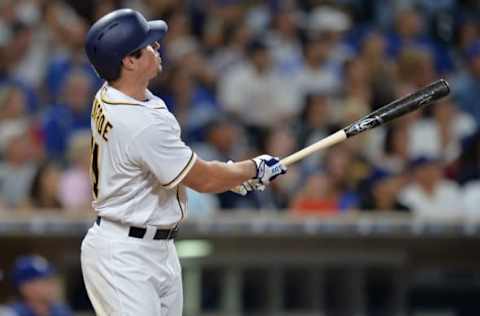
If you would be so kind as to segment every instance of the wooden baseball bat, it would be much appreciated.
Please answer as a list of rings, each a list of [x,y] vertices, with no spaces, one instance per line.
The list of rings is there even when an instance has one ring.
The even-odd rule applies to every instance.
[[[426,106],[437,100],[446,96],[451,92],[447,80],[440,79],[421,89],[407,96],[395,100],[358,120],[346,127],[328,136],[309,146],[286,157],[281,159],[281,163],[288,166],[322,149],[329,147],[365,131],[376,127],[397,118]]]

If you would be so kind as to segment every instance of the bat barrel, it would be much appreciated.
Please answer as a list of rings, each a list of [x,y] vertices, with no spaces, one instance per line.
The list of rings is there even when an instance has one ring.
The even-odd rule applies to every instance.
[[[383,110],[376,115],[382,118],[383,122],[387,122],[393,119],[426,106],[437,100],[446,96],[449,94],[450,90],[448,83],[443,79],[441,79],[418,91],[410,95],[391,103],[393,105]]]
[[[351,137],[364,131],[373,128],[413,111],[430,104],[435,101],[448,95],[451,92],[447,80],[441,79],[436,81],[416,92],[400,99],[394,101],[369,114],[363,118],[350,125],[344,129],[347,137]]]

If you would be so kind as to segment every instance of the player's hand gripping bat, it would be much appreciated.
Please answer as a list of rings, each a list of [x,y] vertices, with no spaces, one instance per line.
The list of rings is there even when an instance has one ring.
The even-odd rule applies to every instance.
[[[281,159],[281,163],[287,166],[291,165],[307,156],[320,150],[331,146],[365,131],[372,129],[378,126],[428,105],[435,101],[448,95],[450,91],[449,85],[446,80],[440,79],[421,89],[407,96],[398,99],[382,107],[360,119],[348,126],[328,136],[309,146],[286,157]]]

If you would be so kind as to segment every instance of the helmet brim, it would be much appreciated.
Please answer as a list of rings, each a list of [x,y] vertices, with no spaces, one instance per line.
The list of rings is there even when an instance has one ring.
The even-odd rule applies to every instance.
[[[149,28],[148,33],[145,39],[134,49],[130,52],[128,53],[132,53],[135,51],[139,49],[141,49],[155,42],[162,40],[166,33],[168,29],[167,23],[165,21],[161,20],[155,20],[151,21],[148,21],[148,24]]]

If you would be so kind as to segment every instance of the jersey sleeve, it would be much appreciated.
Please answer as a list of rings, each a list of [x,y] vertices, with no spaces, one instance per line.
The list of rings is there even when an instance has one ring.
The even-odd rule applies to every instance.
[[[132,156],[155,175],[163,187],[170,189],[178,185],[188,173],[193,166],[196,160],[196,155],[191,148],[187,146],[173,130],[167,126],[156,124],[148,127],[141,131],[133,140],[130,152]]]

